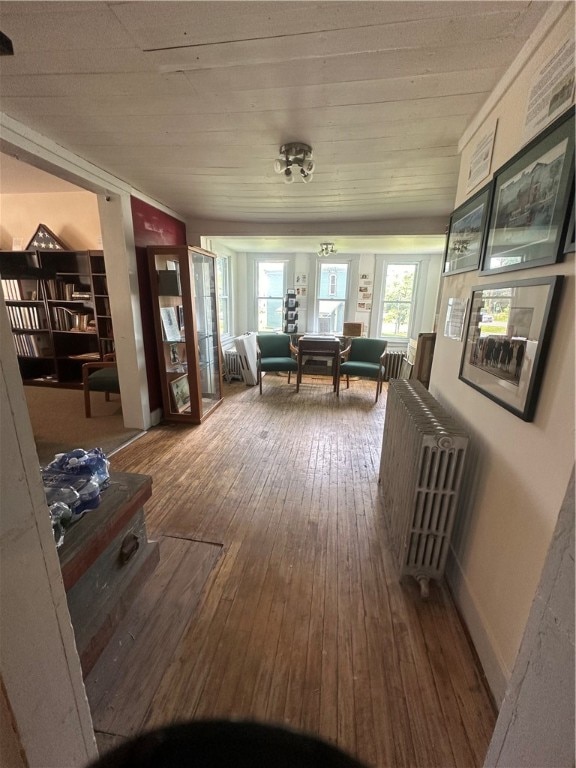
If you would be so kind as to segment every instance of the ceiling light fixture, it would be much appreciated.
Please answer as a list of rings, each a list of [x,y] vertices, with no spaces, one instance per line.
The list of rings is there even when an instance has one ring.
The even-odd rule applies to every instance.
[[[328,242],[320,243],[320,248],[318,252],[318,256],[322,258],[333,254],[337,253],[335,248],[334,243]]]
[[[309,183],[312,179],[315,166],[312,156],[312,148],[308,145],[298,142],[294,142],[282,145],[279,152],[280,156],[274,163],[274,169],[276,173],[283,174],[285,183],[292,183],[299,176],[304,183]]]

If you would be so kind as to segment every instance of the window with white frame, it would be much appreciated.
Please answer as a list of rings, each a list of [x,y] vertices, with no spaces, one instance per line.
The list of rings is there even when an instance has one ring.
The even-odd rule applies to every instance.
[[[218,256],[216,260],[216,271],[218,302],[219,325],[220,335],[223,340],[232,335],[230,292],[230,260],[225,256]]]
[[[286,263],[281,261],[263,261],[257,261],[256,268],[257,318],[257,332],[281,331],[283,324],[283,304],[286,281]]]
[[[320,260],[319,265],[316,298],[317,305],[316,309],[317,315],[317,332],[321,334],[341,334],[343,330],[343,324],[346,317],[346,307],[348,292],[349,264],[345,262],[337,262],[327,263]]]
[[[382,298],[380,316],[380,336],[389,339],[403,341],[409,339],[412,331],[413,319],[417,285],[418,271],[418,263],[399,263],[387,262],[383,271]]]

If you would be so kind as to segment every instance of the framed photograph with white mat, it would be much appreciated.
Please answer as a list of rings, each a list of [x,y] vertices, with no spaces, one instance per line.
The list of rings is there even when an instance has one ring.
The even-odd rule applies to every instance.
[[[563,276],[552,276],[520,281],[484,285],[473,288],[467,320],[465,343],[462,354],[459,379],[523,420],[533,421],[554,325],[554,318],[560,295]]]

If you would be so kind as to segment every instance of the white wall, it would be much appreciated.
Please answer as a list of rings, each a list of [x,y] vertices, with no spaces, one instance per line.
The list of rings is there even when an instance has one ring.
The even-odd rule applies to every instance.
[[[486,277],[470,272],[443,278],[438,327],[443,328],[448,297],[469,298],[472,286],[552,274],[567,275],[534,421],[527,424],[457,379],[463,344],[438,335],[429,390],[468,426],[475,444],[472,471],[454,540],[448,575],[455,598],[469,628],[497,702],[502,700],[515,660],[574,461],[574,253],[561,264]],[[523,124],[529,92],[540,67],[574,31],[574,7],[572,3],[551,28],[527,57],[522,67],[467,138],[463,149],[456,207],[476,191],[464,192],[471,153],[477,142],[498,119],[492,171],[504,164],[522,145]]]
[[[500,712],[485,762],[486,768],[507,768],[512,765],[527,768],[552,768],[574,765],[574,746],[575,718],[574,685],[575,657],[574,624],[575,613],[574,598],[574,477],[573,473],[556,528],[507,693]]]
[[[39,465],[3,298],[0,296],[0,375],[1,461],[0,474],[1,500],[0,527],[0,598],[2,627],[0,634],[0,673],[29,768],[62,768],[66,766],[81,766],[98,756],[63,584],[39,470]]]
[[[22,246],[16,250],[24,250],[40,223],[45,224],[70,250],[100,250],[102,246],[97,200],[95,195],[87,191],[74,192],[26,194],[1,194],[0,199],[1,212],[0,219],[0,249],[5,250],[13,250],[13,238],[22,240]]]

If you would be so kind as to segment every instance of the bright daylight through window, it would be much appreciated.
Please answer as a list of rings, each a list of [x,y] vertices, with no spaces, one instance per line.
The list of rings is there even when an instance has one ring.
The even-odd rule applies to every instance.
[[[388,264],[385,272],[382,311],[381,336],[387,338],[407,339],[410,335],[418,264]]]
[[[257,297],[258,331],[262,332],[277,331],[282,329],[283,300],[285,289],[285,264],[281,262],[266,262],[262,261],[257,264]]]
[[[342,334],[345,316],[348,280],[348,263],[321,263],[320,265],[317,297],[318,301],[318,334]]]

